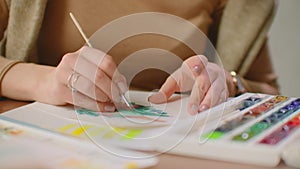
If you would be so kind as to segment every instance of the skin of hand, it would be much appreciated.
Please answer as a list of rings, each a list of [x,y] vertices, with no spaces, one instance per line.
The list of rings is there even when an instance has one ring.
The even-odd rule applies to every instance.
[[[60,63],[49,76],[53,87],[48,94],[52,96],[54,104],[60,104],[69,103],[81,107],[97,111],[109,111],[107,112],[115,111],[115,107],[113,103],[120,103],[121,101],[120,93],[123,93],[127,91],[126,81],[123,75],[121,75],[117,69],[117,66],[113,60],[112,57],[96,49],[88,47],[84,47],[77,51],[64,55]],[[67,87],[69,82],[68,83],[69,76],[74,72],[76,72],[77,79],[72,86],[77,92],[73,92]]]
[[[188,106],[188,111],[192,116],[207,109],[223,102],[228,98],[230,93],[234,93],[234,85],[230,74],[218,65],[214,63],[209,62],[205,56],[201,55],[197,55],[187,59],[183,62],[182,66],[169,76],[158,92],[152,95],[148,98],[150,102],[158,104],[167,102],[169,97],[175,92],[184,92],[191,91]]]

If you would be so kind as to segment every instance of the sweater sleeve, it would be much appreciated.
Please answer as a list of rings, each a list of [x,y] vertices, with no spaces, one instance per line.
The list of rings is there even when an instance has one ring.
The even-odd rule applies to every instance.
[[[259,53],[250,67],[248,71],[242,79],[242,81],[247,91],[261,93],[275,94],[279,94],[279,86],[277,82],[277,76],[273,68],[273,66],[268,46],[267,41],[266,41]]]
[[[7,27],[8,21],[8,10],[5,0],[0,0],[0,40],[2,40],[4,36],[4,32]]]
[[[220,24],[217,42],[217,49],[225,69],[229,71],[234,70],[240,75],[242,82],[248,92],[253,92],[273,94],[279,94],[279,87],[277,83],[277,76],[274,71],[268,47],[267,40],[268,32],[276,12],[276,0],[266,0],[262,1],[258,0],[229,0],[224,10]]]
[[[2,87],[1,86],[2,80],[5,75],[9,70],[12,67],[16,64],[22,62],[20,61],[14,60],[10,60],[5,58],[1,56],[0,57],[0,97],[1,95],[1,91]]]
[[[0,0],[0,41],[2,42],[4,41],[4,37],[5,31],[7,27],[8,21],[8,8],[5,0]],[[11,60],[7,59],[2,56],[0,56],[0,97],[1,95],[1,83],[4,76],[10,68],[14,66],[16,64],[20,62],[20,61],[15,60]]]

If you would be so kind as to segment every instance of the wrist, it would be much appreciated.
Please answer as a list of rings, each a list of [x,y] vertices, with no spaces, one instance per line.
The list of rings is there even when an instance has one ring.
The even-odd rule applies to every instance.
[[[230,71],[231,80],[234,87],[234,89],[233,96],[237,96],[242,94],[245,93],[246,93],[246,88],[245,88],[241,79],[239,75],[234,71]]]
[[[236,95],[237,91],[237,89],[234,82],[233,83],[233,79],[230,73],[231,72],[227,72],[226,70],[226,78],[227,86],[229,94],[229,97],[234,97]]]
[[[53,71],[55,68],[50,66],[40,65],[34,65],[36,70],[39,71],[34,75],[35,79],[34,78],[35,82],[33,86],[35,86],[35,90],[34,88],[31,88],[33,96],[32,94],[32,96],[35,101],[46,102],[47,102],[47,100],[51,98],[53,85],[51,82],[52,81],[52,77]]]
[[[46,83],[45,78],[46,80],[46,74],[44,74],[50,71],[49,66],[45,66],[29,63],[19,63],[14,66],[8,71],[7,72],[3,78],[2,85],[2,92],[3,96],[14,99],[18,100],[22,100],[29,101],[37,100],[38,96],[45,92],[46,87],[42,85]]]

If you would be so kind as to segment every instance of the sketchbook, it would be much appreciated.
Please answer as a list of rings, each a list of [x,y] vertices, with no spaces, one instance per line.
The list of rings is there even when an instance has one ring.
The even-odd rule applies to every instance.
[[[141,168],[153,165],[157,162],[155,156],[165,152],[209,159],[219,160],[272,167],[276,166],[283,160],[289,166],[300,167],[297,162],[300,156],[300,99],[287,97],[253,93],[247,93],[235,98],[230,99],[224,103],[191,117],[187,112],[188,95],[174,95],[167,104],[152,104],[146,101],[151,92],[129,91],[127,95],[135,110],[120,110],[114,113],[96,112],[74,107],[65,107],[53,106],[36,102],[7,112],[0,116],[0,125],[2,129],[10,125],[36,131],[45,136],[53,136],[52,141],[61,138],[65,141],[60,145],[68,144],[67,141],[71,141],[88,146],[96,146],[102,155],[108,153],[110,158],[119,161],[118,165],[123,166],[137,165]],[[77,152],[81,156],[76,159],[86,159],[90,157],[84,154],[92,154],[88,148],[86,153]],[[71,150],[66,150],[63,154]]]

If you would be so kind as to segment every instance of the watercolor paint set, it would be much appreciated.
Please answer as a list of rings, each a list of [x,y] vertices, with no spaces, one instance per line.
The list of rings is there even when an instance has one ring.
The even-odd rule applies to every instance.
[[[258,165],[273,167],[278,165],[283,160],[287,165],[300,168],[300,98],[291,98],[283,96],[275,96],[260,94],[247,93],[200,114],[195,123],[193,128],[197,128],[196,132],[192,132],[176,146],[170,150],[171,153],[180,154],[198,157]],[[176,132],[171,136],[158,140],[161,144],[157,145],[157,149],[163,150],[171,141],[183,136],[179,126]]]

